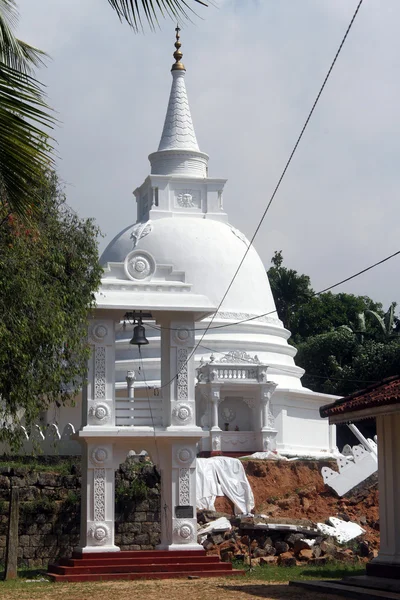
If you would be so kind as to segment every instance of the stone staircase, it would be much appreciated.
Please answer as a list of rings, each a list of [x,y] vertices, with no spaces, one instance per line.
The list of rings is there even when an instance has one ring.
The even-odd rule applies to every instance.
[[[107,580],[162,579],[184,577],[222,577],[236,575],[244,575],[245,571],[233,569],[231,564],[221,562],[218,556],[207,556],[204,550],[197,551],[124,551],[112,553],[107,552],[83,553],[74,552],[72,559],[61,559],[58,565],[48,565],[48,575],[52,581],[61,582],[73,582]]]

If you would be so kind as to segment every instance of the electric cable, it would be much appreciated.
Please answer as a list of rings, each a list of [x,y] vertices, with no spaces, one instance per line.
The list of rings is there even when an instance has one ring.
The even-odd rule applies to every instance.
[[[359,0],[359,2],[337,51],[315,100],[290,155],[274,189],[270,199],[265,209],[247,248],[217,308],[217,310],[214,314],[200,341],[201,341],[211,325],[217,313],[222,305],[236,278],[260,229],[263,222],[283,180],[308,125],[320,98],[333,69],[357,15],[364,0]]]
[[[342,284],[347,282],[382,264],[383,263],[400,254],[400,250],[379,261],[344,279],[317,292],[313,292],[310,297],[311,299],[335,288]],[[207,328],[194,328],[189,331],[205,331],[235,326],[247,322],[261,318],[278,312],[276,308],[274,310],[237,321]],[[178,328],[161,327],[147,322],[146,325],[147,325],[159,331],[164,330],[172,330],[170,331],[178,330]],[[311,300],[308,300],[301,304],[301,306],[305,306]],[[296,306],[292,304],[289,308]]]
[[[141,370],[143,375],[143,379],[145,383],[146,390],[148,402],[154,434],[154,440],[157,457],[157,464],[160,464],[160,457],[157,440],[155,428],[155,421],[154,421],[149,392],[150,387],[148,386],[147,381],[144,365],[143,358],[141,351],[141,347],[139,344],[138,348],[141,365]],[[172,521],[173,515],[171,507],[170,508],[166,502],[163,507],[164,512],[164,516],[166,527],[168,522],[166,514],[168,510],[171,516],[169,535],[170,539],[172,539]],[[161,473],[160,476],[161,479]]]
[[[201,337],[185,362],[181,367],[179,372],[169,381],[161,386],[160,389],[169,385],[173,382],[183,368],[187,365],[189,361],[195,353],[207,332],[210,328],[218,312],[231,288],[248,253],[271,205],[290,165],[312,116],[336,62],[350,31],[361,6],[364,0],[360,0],[345,33],[320,89],[309,113],[284,168],[261,218],[241,260],[216,310],[207,326],[204,330]]]
[[[308,373],[304,373],[310,377],[313,377],[321,379],[350,382],[359,383],[366,383],[370,384],[379,382],[376,380],[363,380],[344,378],[335,377],[333,376],[325,377],[321,375],[311,375]],[[202,344],[199,346],[215,354],[222,354],[225,356],[229,355],[225,352],[222,352],[214,350]],[[276,367],[281,373],[286,374],[293,374],[293,371],[280,366]],[[267,367],[271,367],[268,364]],[[251,364],[253,363],[248,363]]]

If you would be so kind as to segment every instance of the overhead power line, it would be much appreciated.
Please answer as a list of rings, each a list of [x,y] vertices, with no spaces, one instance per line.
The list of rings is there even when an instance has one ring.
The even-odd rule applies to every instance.
[[[249,251],[271,205],[277,193],[289,167],[295,154],[306,129],[310,121],[315,109],[338,58],[362,4],[364,0],[360,0],[349,24],[327,73],[309,113],[281,174],[261,218],[241,260],[222,298],[218,306],[216,311],[204,331],[200,339],[190,354],[186,362],[182,365],[181,370],[187,364],[198,348],[214,320],[216,315],[223,303],[232,286]],[[165,387],[171,384],[178,375],[178,372],[173,378],[161,387]]]
[[[400,255],[400,250],[375,263],[338,282],[327,287],[317,292],[315,292],[310,296],[313,298],[329,291],[363,274],[397,256]],[[275,308],[274,310],[230,323],[213,326],[214,327],[196,328],[192,329],[192,331],[204,331],[206,332],[210,330],[218,329],[235,326],[247,322],[261,318],[278,312]],[[167,330],[178,330],[178,328],[161,327],[146,323],[151,327],[160,331],[164,329]],[[300,306],[304,306],[310,301],[306,301]],[[294,303],[291,307],[295,307]]]
[[[327,73],[320,89],[309,113],[298,137],[275,187],[271,196],[247,248],[218,306],[217,311],[218,312],[231,288],[236,278],[259,231],[269,209],[277,193],[289,167],[296,152],[301,140],[315,110],[323,91],[335,65],[341,51],[350,31],[361,6],[364,0],[360,0],[349,24]],[[211,325],[215,317],[214,314],[200,341],[201,341]]]
[[[328,291],[336,287],[357,277],[379,265],[400,254],[400,250],[360,271],[318,292],[314,293],[311,297],[312,298]],[[224,327],[232,326],[253,320],[276,312],[276,308],[275,310],[235,322],[213,327],[212,329],[217,329]],[[211,328],[206,328],[200,339],[189,356],[186,362],[181,368],[184,367],[200,346],[204,347],[202,343],[206,333]],[[175,330],[175,328],[168,328],[160,327],[147,323],[151,327],[159,331],[162,329],[167,329]],[[158,388],[161,389],[171,383],[179,373],[179,372],[170,380]],[[305,306],[310,300],[301,305]],[[194,331],[198,331],[195,328]]]

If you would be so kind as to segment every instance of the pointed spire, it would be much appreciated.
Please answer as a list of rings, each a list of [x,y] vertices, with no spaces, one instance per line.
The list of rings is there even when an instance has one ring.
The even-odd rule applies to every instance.
[[[185,70],[185,68],[184,64],[180,62],[183,56],[182,52],[180,50],[181,47],[179,31],[180,33],[180,30],[178,23],[177,26],[175,30],[176,32],[176,40],[175,45],[174,43],[176,49],[173,55],[176,61],[173,65],[171,70]]]
[[[183,55],[180,49],[181,46],[179,33],[180,29],[178,25],[176,28],[176,37],[174,57],[176,61],[173,65],[171,70],[173,79],[165,122],[159,146],[157,151],[177,149],[178,150],[186,150],[199,151],[199,147],[197,141],[193,125],[184,79],[186,71],[184,65],[180,61]]]
[[[195,177],[207,177],[207,171],[208,155],[200,151],[194,129],[184,80],[186,73],[185,67],[181,61],[182,57],[179,25],[176,30],[175,51],[173,55],[176,61],[171,68],[171,73],[173,78],[165,121],[159,145],[157,151],[149,155],[152,174],[165,175],[176,174]]]

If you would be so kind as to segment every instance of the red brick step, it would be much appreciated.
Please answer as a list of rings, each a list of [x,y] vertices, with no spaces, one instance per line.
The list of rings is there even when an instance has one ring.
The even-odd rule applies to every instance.
[[[58,565],[49,565],[48,574],[53,581],[88,581],[124,579],[128,580],[143,579],[159,579],[194,576],[199,577],[209,577],[243,575],[244,571],[233,570],[231,563],[221,563],[218,556],[207,556],[204,550],[197,551],[134,551],[87,553],[74,552],[72,559],[62,559]]]

